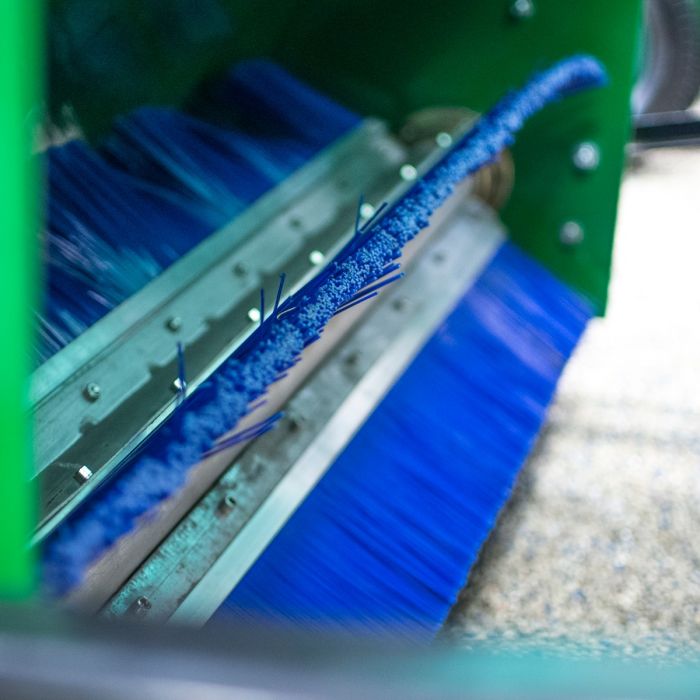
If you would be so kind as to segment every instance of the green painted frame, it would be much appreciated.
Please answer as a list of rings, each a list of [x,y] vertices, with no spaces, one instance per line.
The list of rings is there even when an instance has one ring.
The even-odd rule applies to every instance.
[[[0,189],[3,195],[0,210],[0,265],[0,316],[3,320],[4,341],[0,347],[0,360],[3,370],[2,390],[0,394],[0,514],[0,598],[17,599],[31,595],[35,581],[34,557],[27,546],[34,521],[34,495],[30,487],[31,449],[28,409],[28,380],[30,369],[30,336],[33,324],[31,311],[36,287],[34,271],[37,256],[36,235],[39,218],[39,181],[35,160],[30,158],[32,139],[39,112],[43,74],[40,63],[41,7],[39,0],[1,0],[0,5],[0,131],[3,149],[3,166],[0,170]]]

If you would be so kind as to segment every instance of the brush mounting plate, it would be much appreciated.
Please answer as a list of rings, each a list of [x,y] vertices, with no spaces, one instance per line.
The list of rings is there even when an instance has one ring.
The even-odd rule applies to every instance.
[[[411,243],[402,260],[406,276],[377,298],[335,318],[312,349],[325,354],[320,365],[284,406],[285,417],[274,431],[257,439],[239,455],[188,514],[175,527],[103,609],[103,615],[112,618],[138,613],[152,620],[202,625],[209,619],[359,429],[494,254],[504,238],[502,226],[492,211],[475,199],[452,200],[452,211]],[[347,314],[362,314],[362,319],[334,345],[338,322]],[[137,602],[145,598],[149,605],[145,613]],[[305,356],[300,368],[311,359]]]
[[[363,191],[367,202],[379,203],[401,181],[399,170],[409,157],[405,148],[376,120],[368,120],[264,196],[223,229],[214,234],[36,370],[32,378],[31,397],[35,431],[35,475],[40,496],[37,541],[42,539],[101,483],[115,471],[171,413],[177,405],[177,343],[183,343],[189,391],[199,385],[254,329],[261,287],[273,298],[281,272],[287,275],[286,296],[305,284],[353,231],[359,194]]]

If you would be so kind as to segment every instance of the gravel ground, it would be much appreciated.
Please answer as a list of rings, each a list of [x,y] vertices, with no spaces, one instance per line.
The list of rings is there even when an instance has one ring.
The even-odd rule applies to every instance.
[[[573,647],[587,654],[613,650],[618,654],[687,656],[700,653],[700,150],[667,150],[646,154],[642,163],[627,175],[622,192],[609,314],[592,324],[566,372],[537,451],[523,471],[511,501],[486,545],[444,631],[448,639],[470,647],[487,638],[497,644]]]

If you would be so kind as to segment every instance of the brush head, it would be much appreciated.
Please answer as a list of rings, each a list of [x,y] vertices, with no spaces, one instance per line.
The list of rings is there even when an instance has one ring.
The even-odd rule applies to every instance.
[[[258,400],[268,387],[297,362],[303,349],[318,339],[329,320],[361,292],[378,281],[395,262],[406,244],[428,225],[432,213],[441,206],[463,179],[491,160],[510,143],[527,118],[563,94],[600,83],[603,75],[598,63],[584,56],[562,62],[537,76],[520,91],[511,94],[480,120],[450,153],[362,235],[356,235],[327,268],[287,301],[277,316],[269,318],[191,397],[124,472],[118,483],[102,491],[51,536],[45,551],[49,586],[63,593],[81,579],[84,570],[121,536],[135,528],[139,517],[178,488],[199,456],[211,448],[220,434],[234,427],[252,403]],[[164,478],[153,479],[154,473]]]
[[[217,617],[242,622],[299,626],[329,631],[431,638],[442,625],[537,436],[561,372],[593,312],[589,305],[513,246],[506,243],[446,319],[316,487],[221,607]]]

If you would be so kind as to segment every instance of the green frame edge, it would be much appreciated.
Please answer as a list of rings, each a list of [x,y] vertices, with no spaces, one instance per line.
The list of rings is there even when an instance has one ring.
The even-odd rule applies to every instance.
[[[36,580],[35,558],[27,545],[34,522],[35,497],[31,484],[31,437],[28,394],[31,356],[32,310],[36,292],[37,234],[40,211],[38,164],[31,156],[32,143],[39,118],[42,94],[43,68],[41,64],[42,6],[39,0],[1,0],[0,5],[0,132],[3,148],[3,167],[0,172],[3,205],[0,209],[0,266],[0,317],[3,321],[5,339],[0,348],[0,363],[3,369],[3,386],[0,396],[1,453],[0,466],[0,598],[14,600],[26,598],[34,591]]]

